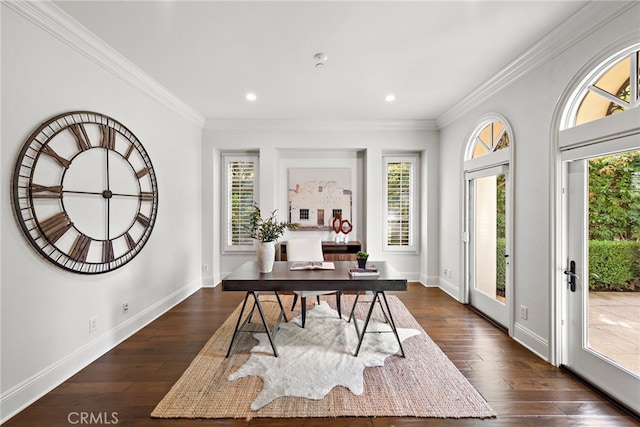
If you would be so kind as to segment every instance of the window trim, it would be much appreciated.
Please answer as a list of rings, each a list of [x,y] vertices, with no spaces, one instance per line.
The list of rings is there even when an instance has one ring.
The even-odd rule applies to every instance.
[[[640,51],[640,43],[636,42],[619,50],[615,53],[607,56],[604,60],[593,60],[584,66],[578,74],[585,76],[576,83],[571,84],[567,87],[574,86],[574,89],[560,102],[563,107],[559,123],[558,130],[561,131],[584,125],[592,122],[587,122],[580,125],[575,125],[578,110],[582,101],[589,91],[590,86],[596,82],[614,66],[621,61],[635,52]]]
[[[254,175],[253,184],[254,188],[253,195],[254,193],[253,201],[258,202],[257,191],[258,193],[259,161],[257,154],[244,153],[222,153],[222,193],[222,223],[221,227],[222,235],[221,244],[223,253],[246,253],[256,251],[257,243],[254,239],[250,245],[229,245],[230,222],[231,220],[229,216],[230,210],[230,193],[228,177],[228,168],[230,163],[239,161],[248,162],[253,162],[254,166]]]
[[[419,223],[420,195],[420,158],[419,154],[410,153],[412,154],[393,154],[383,155],[383,183],[384,187],[382,212],[383,220],[383,233],[382,250],[385,252],[402,253],[419,253],[419,231],[420,227]],[[396,246],[388,244],[388,212],[387,208],[388,200],[388,163],[404,162],[411,163],[412,169],[410,186],[409,229],[408,236],[409,244]]]

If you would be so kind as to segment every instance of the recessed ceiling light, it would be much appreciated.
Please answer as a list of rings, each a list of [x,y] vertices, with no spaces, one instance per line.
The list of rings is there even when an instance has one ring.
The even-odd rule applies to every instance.
[[[249,101],[255,101],[257,100],[257,96],[253,93],[247,93],[246,95],[246,99]]]
[[[387,102],[391,102],[395,101],[396,98],[394,94],[388,94],[387,96],[386,94],[385,101]]]

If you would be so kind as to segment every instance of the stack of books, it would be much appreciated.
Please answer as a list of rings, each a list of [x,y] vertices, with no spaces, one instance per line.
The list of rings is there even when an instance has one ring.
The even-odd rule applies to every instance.
[[[365,268],[360,268],[356,266],[349,268],[349,272],[350,276],[354,277],[367,276],[378,276],[380,275],[379,271],[376,267],[375,265],[369,265]]]

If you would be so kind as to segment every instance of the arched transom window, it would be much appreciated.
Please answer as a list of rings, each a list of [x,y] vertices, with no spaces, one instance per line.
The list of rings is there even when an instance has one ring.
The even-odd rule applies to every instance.
[[[615,55],[603,63],[585,80],[576,93],[576,101],[565,122],[565,128],[581,125],[607,116],[638,107],[640,103],[640,50],[637,45],[632,48]]]
[[[474,159],[494,152],[509,147],[509,135],[504,123],[498,120],[494,120],[485,125],[479,131],[476,135],[470,153],[470,158]]]

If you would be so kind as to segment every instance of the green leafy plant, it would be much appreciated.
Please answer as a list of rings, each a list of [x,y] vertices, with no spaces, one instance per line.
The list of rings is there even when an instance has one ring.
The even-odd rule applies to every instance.
[[[638,277],[640,277],[640,242],[632,241],[605,241],[591,240],[589,243],[589,264],[590,276],[589,278],[590,290],[597,291],[633,291]]]
[[[497,238],[496,241],[496,289],[498,293],[504,295],[506,280],[506,260],[505,256],[506,252],[506,238]]]
[[[627,241],[640,241],[640,150],[622,153],[589,160],[589,239],[594,240]]]
[[[273,210],[270,215],[270,216],[265,219],[262,218],[260,209],[258,205],[254,203],[249,222],[249,232],[251,238],[264,242],[270,242],[275,241],[283,235],[286,229],[295,230],[299,229],[299,224],[295,223],[283,222],[278,221],[276,215],[277,210]]]
[[[363,251],[358,251],[356,254],[356,258],[361,259],[367,259],[369,255],[367,252]]]

